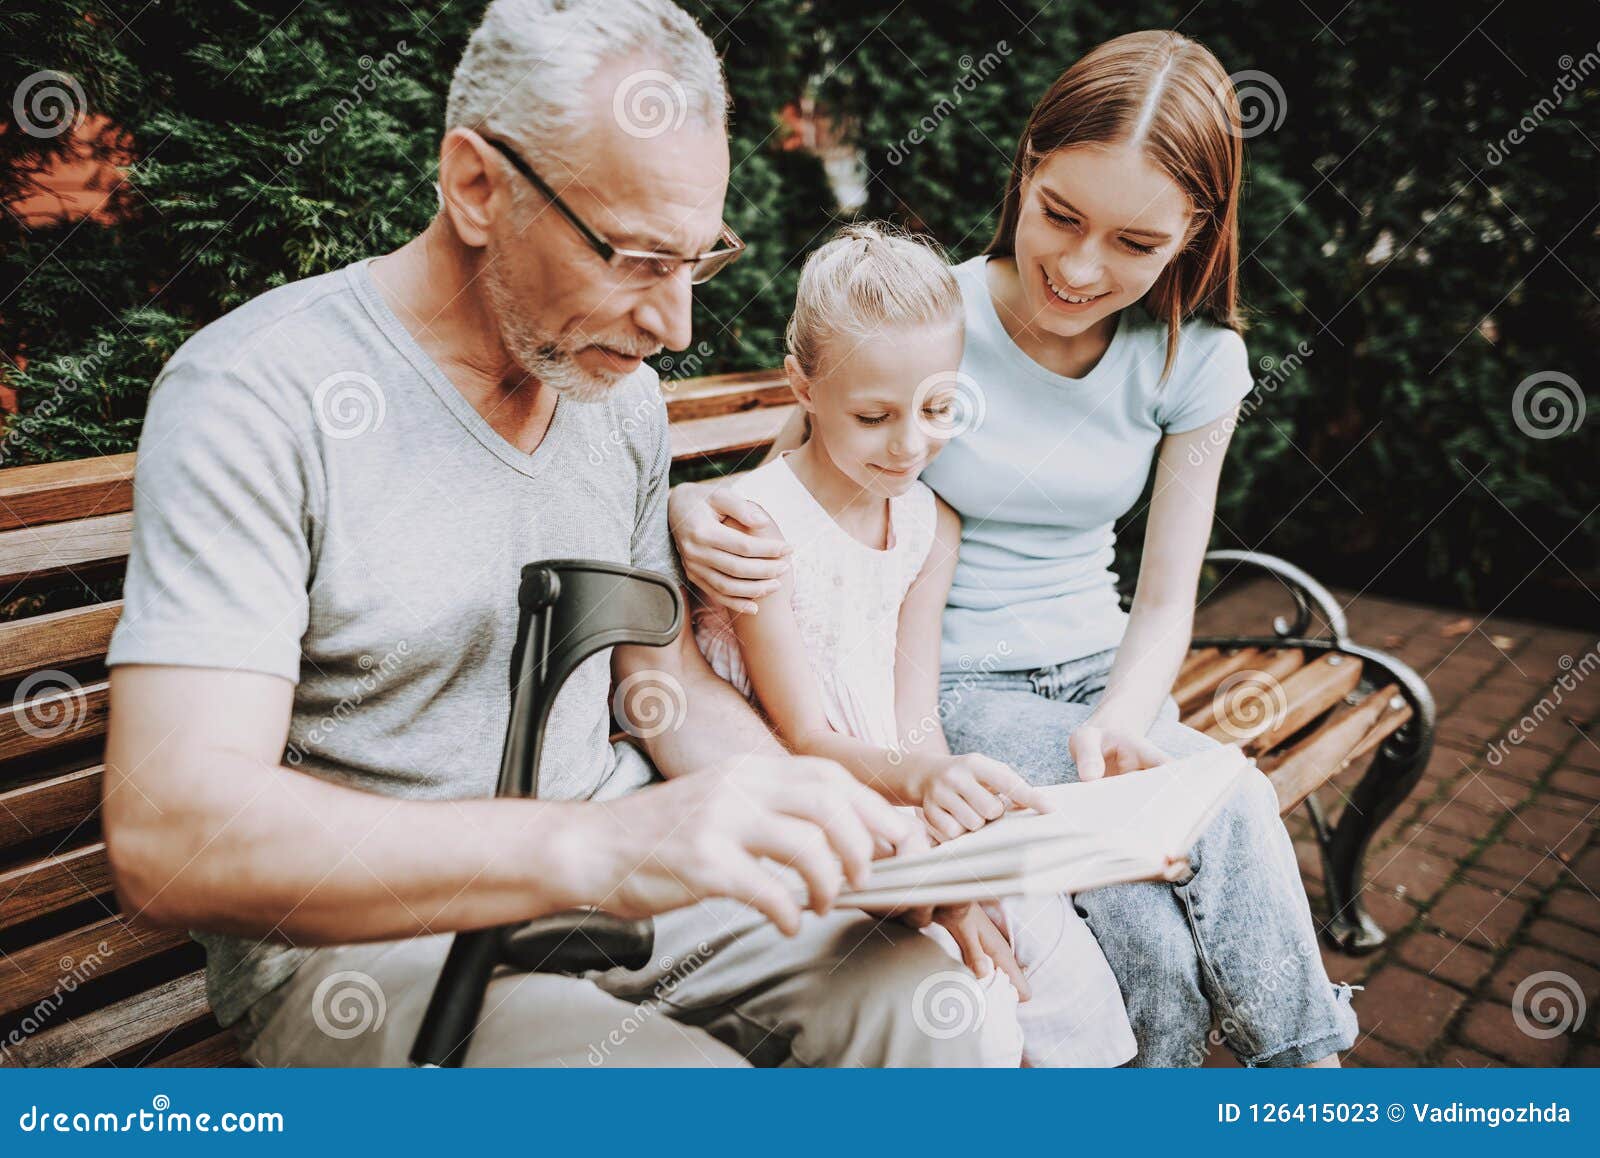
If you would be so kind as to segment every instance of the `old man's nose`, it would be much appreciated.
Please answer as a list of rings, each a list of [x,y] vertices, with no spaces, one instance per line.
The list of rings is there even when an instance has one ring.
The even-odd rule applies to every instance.
[[[682,350],[689,346],[692,334],[692,289],[690,281],[690,268],[686,263],[654,286],[641,299],[633,314],[634,323],[671,350]]]

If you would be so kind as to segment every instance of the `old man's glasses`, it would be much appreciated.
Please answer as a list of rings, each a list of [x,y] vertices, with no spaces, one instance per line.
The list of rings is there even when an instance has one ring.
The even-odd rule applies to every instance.
[[[653,283],[671,276],[682,265],[690,265],[690,284],[700,284],[708,280],[737,258],[745,250],[745,244],[729,226],[723,224],[715,248],[694,256],[623,248],[614,245],[585,223],[515,150],[501,140],[485,136],[487,141],[567,219],[596,253],[624,278],[639,284]]]

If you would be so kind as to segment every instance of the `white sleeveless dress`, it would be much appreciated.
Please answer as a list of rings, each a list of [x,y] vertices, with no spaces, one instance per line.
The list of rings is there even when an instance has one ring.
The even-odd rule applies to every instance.
[[[841,528],[792,471],[786,453],[734,482],[735,493],[763,507],[792,548],[794,615],[809,657],[829,725],[836,731],[885,748],[899,747],[893,696],[899,611],[931,548],[937,523],[935,494],[921,481],[889,501],[889,547],[879,550],[867,546]],[[755,699],[728,612],[719,607],[700,607],[693,618],[696,640],[714,671],[751,699]]]
[[[889,501],[889,535],[886,549],[869,548],[840,527],[794,473],[787,460],[791,450],[733,482],[733,491],[763,508],[792,548],[793,610],[830,728],[884,748],[899,748],[894,676],[900,609],[933,544],[937,517],[935,493],[920,481]],[[1135,1056],[1136,1045],[1117,983],[1094,936],[1067,896],[1019,898],[986,908],[1007,934],[1034,993],[1030,1000],[1014,1006],[1023,1037],[1019,1050],[1026,1064],[1043,1067],[1119,1065]],[[714,672],[757,703],[727,611],[702,604],[692,617],[695,640]],[[984,1006],[995,1013],[1017,1001],[1015,993],[998,969],[986,984]],[[926,931],[959,960],[956,944],[945,930],[933,925]]]

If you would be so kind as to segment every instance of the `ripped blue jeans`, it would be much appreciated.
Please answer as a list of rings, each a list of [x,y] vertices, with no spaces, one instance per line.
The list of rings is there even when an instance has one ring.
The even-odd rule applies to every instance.
[[[1236,793],[1196,845],[1190,857],[1192,875],[1182,883],[1142,882],[1102,888],[1074,898],[1118,980],[1139,1049],[1134,1066],[1199,1066],[1207,1056],[1214,1019],[1223,1042],[1247,1066],[1298,1066],[1352,1047],[1358,1029],[1349,986],[1330,982],[1318,951],[1316,933],[1290,838],[1279,817],[1276,796],[1266,776],[1255,776]],[[952,752],[980,752],[1010,764],[1036,786],[1075,781],[1078,773],[1068,751],[1068,736],[1088,718],[1106,687],[1114,650],[1031,671],[950,671],[941,676],[941,715]],[[1174,758],[1215,747],[1216,741],[1179,724],[1176,704],[1169,698],[1146,738]]]

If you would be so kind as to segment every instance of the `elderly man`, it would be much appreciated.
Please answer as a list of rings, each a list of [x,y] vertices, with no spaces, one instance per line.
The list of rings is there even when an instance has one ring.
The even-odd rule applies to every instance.
[[[969,1034],[928,1033],[913,996],[930,976],[960,967],[911,928],[830,907],[846,877],[861,878],[877,842],[903,839],[906,820],[833,763],[788,757],[739,695],[707,669],[687,632],[669,649],[619,647],[587,661],[566,686],[547,729],[540,801],[493,800],[521,565],[540,558],[592,557],[677,573],[665,517],[670,455],[656,376],[640,359],[690,342],[690,292],[741,247],[720,217],[729,171],[724,83],[711,44],[688,16],[665,0],[580,5],[552,0],[500,0],[490,6],[453,79],[439,163],[440,213],[420,236],[392,253],[270,292],[201,330],[167,365],[155,388],[139,452],[135,530],[123,618],[111,646],[112,704],[104,811],[109,851],[124,909],[197,931],[214,1012],[239,1032],[247,1057],[267,1065],[403,1065],[453,932],[594,904],[624,916],[658,915],[656,966],[577,977],[500,973],[492,980],[468,1065],[649,1064],[967,1065],[1015,1058],[1015,1021],[999,1008]],[[636,748],[608,742],[611,680],[681,687],[683,717]],[[762,866],[765,859],[794,865],[810,888],[806,913]]]

